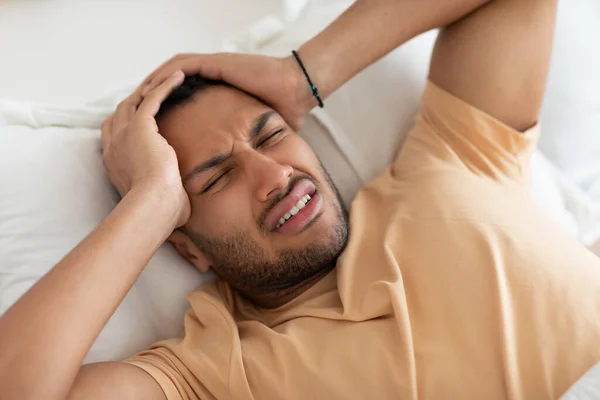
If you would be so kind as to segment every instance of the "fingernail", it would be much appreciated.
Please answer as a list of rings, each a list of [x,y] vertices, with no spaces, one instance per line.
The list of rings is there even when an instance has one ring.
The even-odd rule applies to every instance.
[[[174,77],[178,77],[179,75],[183,75],[183,72],[180,70],[176,71],[175,74],[174,72],[172,76]]]
[[[144,96],[147,94],[149,87],[149,83],[148,83],[144,85],[141,92],[141,95]]]

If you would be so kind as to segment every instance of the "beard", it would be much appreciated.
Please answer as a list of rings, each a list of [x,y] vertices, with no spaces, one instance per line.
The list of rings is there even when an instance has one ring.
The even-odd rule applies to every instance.
[[[187,230],[185,232],[211,263],[211,267],[221,279],[243,294],[249,297],[253,294],[274,294],[299,285],[320,275],[323,276],[335,267],[337,259],[346,247],[349,233],[348,213],[344,205],[339,191],[321,163],[322,173],[335,196],[336,203],[334,208],[337,214],[335,222],[330,228],[323,239],[299,249],[280,251],[274,260],[269,256],[270,252],[262,247],[244,231],[235,232],[225,238],[211,238],[201,234]],[[266,209],[260,221],[264,221],[264,217],[269,210],[292,189],[294,183],[301,179],[307,178],[313,180],[305,175],[291,182],[285,194],[283,194]],[[263,224],[259,221],[260,230],[265,230]]]

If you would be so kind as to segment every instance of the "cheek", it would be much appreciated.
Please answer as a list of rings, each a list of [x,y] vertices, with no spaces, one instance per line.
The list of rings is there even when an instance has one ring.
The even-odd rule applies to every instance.
[[[284,161],[296,169],[317,177],[320,176],[320,164],[315,154],[309,144],[302,139],[298,134],[294,134],[284,141],[278,150],[283,162]]]
[[[198,199],[192,202],[192,214],[188,225],[195,231],[213,238],[221,238],[230,235],[234,232],[242,230],[247,225],[249,218],[249,212],[248,203],[242,195],[235,190],[229,190],[212,195],[205,199]]]

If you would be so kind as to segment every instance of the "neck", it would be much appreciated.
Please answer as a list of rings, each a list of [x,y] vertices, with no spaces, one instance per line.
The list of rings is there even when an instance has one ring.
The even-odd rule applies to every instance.
[[[302,294],[312,287],[330,272],[333,268],[325,268],[317,274],[303,281],[296,285],[280,290],[267,293],[262,293],[258,295],[246,293],[242,295],[255,304],[263,308],[271,309],[279,307],[289,302]]]

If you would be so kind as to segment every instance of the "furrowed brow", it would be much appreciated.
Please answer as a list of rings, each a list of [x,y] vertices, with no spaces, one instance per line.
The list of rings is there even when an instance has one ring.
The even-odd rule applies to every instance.
[[[231,155],[231,153],[227,154],[218,154],[196,166],[184,177],[183,182],[184,185],[195,176],[219,165],[226,161]],[[275,110],[270,110],[260,115],[255,121],[248,135],[250,140],[261,132],[272,116],[276,114]]]
[[[273,110],[270,110],[260,115],[255,121],[253,126],[248,135],[249,139],[251,139],[260,133],[263,129],[271,117],[275,115],[277,113]]]
[[[230,152],[226,154],[218,154],[196,166],[187,174],[183,180],[184,185],[195,176],[215,167],[218,166],[227,160],[231,156]]]

